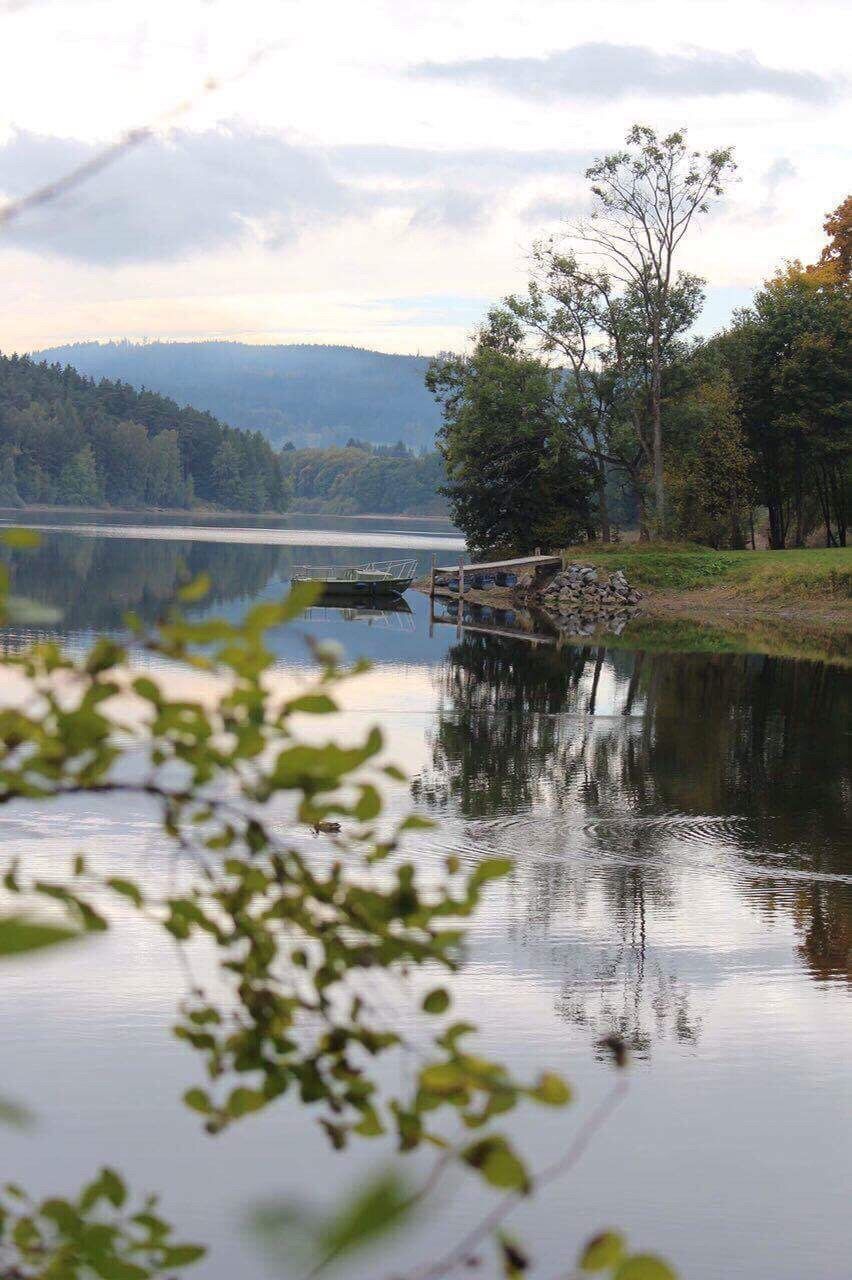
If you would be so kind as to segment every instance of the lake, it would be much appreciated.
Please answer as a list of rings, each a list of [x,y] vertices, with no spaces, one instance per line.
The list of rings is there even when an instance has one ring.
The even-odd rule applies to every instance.
[[[481,1045],[527,1075],[551,1066],[575,1085],[577,1104],[561,1113],[522,1108],[511,1129],[535,1169],[558,1157],[589,1112],[612,1088],[613,1072],[596,1043],[617,1030],[633,1048],[629,1093],[571,1175],[550,1185],[510,1221],[534,1254],[536,1280],[568,1275],[580,1242],[605,1225],[624,1229],[634,1247],[660,1251],[689,1280],[845,1280],[852,1255],[852,827],[850,673],[845,666],[743,653],[678,653],[631,645],[630,624],[612,644],[539,642],[431,621],[426,597],[412,591],[398,610],[320,608],[274,636],[277,682],[296,686],[310,666],[306,635],[331,637],[375,665],[345,689],[333,732],[354,737],[376,720],[411,780],[387,796],[392,815],[416,806],[439,824],[410,838],[411,855],[428,870],[453,851],[470,867],[486,854],[512,855],[515,872],[491,891],[471,930],[469,961],[451,983],[458,1012],[481,1024]],[[327,1203],[387,1152],[368,1143],[341,1157],[289,1099],[213,1140],[178,1100],[201,1073],[169,1030],[183,981],[173,948],[133,913],[118,912],[114,929],[75,951],[3,966],[0,1093],[26,1101],[39,1118],[32,1131],[3,1130],[3,1175],[43,1193],[70,1190],[103,1163],[115,1164],[139,1190],[158,1190],[182,1237],[210,1243],[211,1258],[188,1273],[204,1280],[256,1280],[275,1274],[244,1225],[253,1204],[274,1194]],[[13,589],[63,611],[53,630],[77,648],[97,629],[117,630],[127,609],[153,620],[185,571],[210,573],[214,586],[208,610],[236,618],[254,601],[280,596],[295,565],[386,559],[398,552],[457,560],[462,543],[440,522],[292,517],[274,522],[43,517],[43,546],[13,558]],[[19,802],[0,813],[2,860],[20,853],[46,871],[84,850],[97,865],[167,882],[177,872],[143,803],[88,800],[41,808]],[[478,1191],[454,1183],[404,1241],[352,1261],[335,1275],[388,1280],[451,1245],[482,1206]],[[387,983],[377,994],[398,1024],[417,1036],[416,993]],[[157,673],[174,687],[203,693],[204,675],[180,675],[161,663]],[[7,628],[3,643],[14,650],[32,633]]]

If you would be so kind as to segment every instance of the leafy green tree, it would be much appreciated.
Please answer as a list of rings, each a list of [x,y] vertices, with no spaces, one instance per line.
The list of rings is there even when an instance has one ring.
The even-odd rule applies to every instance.
[[[489,325],[479,332],[472,356],[442,356],[431,362],[426,382],[441,404],[444,421],[437,440],[447,473],[446,493],[454,521],[463,530],[470,546],[482,550],[531,551],[534,547],[567,545],[591,534],[593,528],[590,501],[593,485],[591,469],[560,428],[560,375],[522,350],[522,330],[515,319],[498,310],[491,313]]]
[[[23,504],[18,488],[15,460],[15,451],[9,446],[5,446],[0,453],[0,507],[19,507]]]
[[[65,464],[60,472],[57,493],[57,500],[62,503],[83,506],[95,504],[103,498],[94,451],[91,444],[86,444]]]
[[[185,487],[183,477],[178,435],[174,429],[160,431],[150,441],[148,447],[148,461],[146,481],[146,500],[154,505],[173,506],[183,505],[185,501]]]
[[[382,447],[352,440],[344,448],[324,449],[284,449],[281,455],[282,472],[293,485],[293,498],[302,510],[319,510],[337,514],[382,513],[426,514],[445,514],[446,508],[439,491],[446,479],[441,459],[437,452],[428,452],[416,457],[401,446]]]
[[[240,452],[235,440],[227,436],[213,456],[212,469],[214,492],[217,500],[227,507],[244,509],[247,505],[247,495],[242,481]]]
[[[671,498],[672,531],[679,537],[715,547],[744,548],[746,526],[753,523],[755,488],[753,479],[754,457],[747,446],[730,380],[723,376],[714,381],[701,383],[679,409],[690,416],[690,429],[683,449],[670,449],[670,468],[666,475]]]
[[[831,264],[806,270],[795,261],[757,293],[751,308],[737,312],[732,328],[718,342],[732,376],[748,444],[757,458],[756,474],[761,502],[768,508],[770,547],[803,546],[810,530],[822,520],[827,545],[846,545],[852,477],[852,418],[849,407],[852,396],[852,293]]]

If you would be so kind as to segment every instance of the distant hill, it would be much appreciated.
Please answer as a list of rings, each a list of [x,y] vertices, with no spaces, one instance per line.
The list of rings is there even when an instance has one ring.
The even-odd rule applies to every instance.
[[[251,345],[234,342],[77,343],[32,353],[34,358],[67,364],[94,378],[118,379],[138,388],[148,388],[210,412],[235,427],[259,430],[277,446],[290,441],[298,448],[345,444],[352,436],[371,443],[387,444],[402,441],[411,448],[432,447],[440,418],[437,405],[423,384],[428,357],[385,354],[353,347],[324,345]]]

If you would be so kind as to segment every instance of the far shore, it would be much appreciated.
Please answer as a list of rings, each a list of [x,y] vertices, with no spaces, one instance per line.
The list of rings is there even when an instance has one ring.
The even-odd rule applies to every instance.
[[[283,512],[270,511],[256,512],[233,509],[205,508],[168,508],[152,507],[130,508],[108,507],[87,507],[64,505],[30,504],[22,506],[0,506],[0,516],[18,516],[60,514],[119,516],[151,516],[192,518],[196,519],[241,518],[257,520],[290,518],[295,516],[313,518],[376,521],[392,519],[403,521],[451,524],[448,516],[420,515],[405,513],[372,513],[346,514],[304,511],[289,509]]]

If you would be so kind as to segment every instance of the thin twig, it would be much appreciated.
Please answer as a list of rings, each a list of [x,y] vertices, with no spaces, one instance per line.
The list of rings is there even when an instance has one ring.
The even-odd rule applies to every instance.
[[[536,1188],[544,1186],[573,1169],[587,1149],[592,1139],[604,1126],[627,1093],[629,1086],[627,1079],[621,1076],[612,1089],[586,1119],[566,1151],[561,1157],[534,1177],[533,1182]],[[457,1245],[441,1259],[410,1275],[408,1280],[438,1280],[464,1261],[481,1242],[496,1229],[523,1198],[523,1193],[513,1190],[502,1198]]]
[[[0,230],[29,210],[48,204],[81,185],[151,138],[157,129],[169,124],[189,111],[205,96],[216,92],[246,76],[265,58],[282,47],[281,41],[257,48],[236,73],[227,76],[206,78],[196,93],[174,105],[150,123],[129,129],[98,153],[66,173],[0,208]]]

